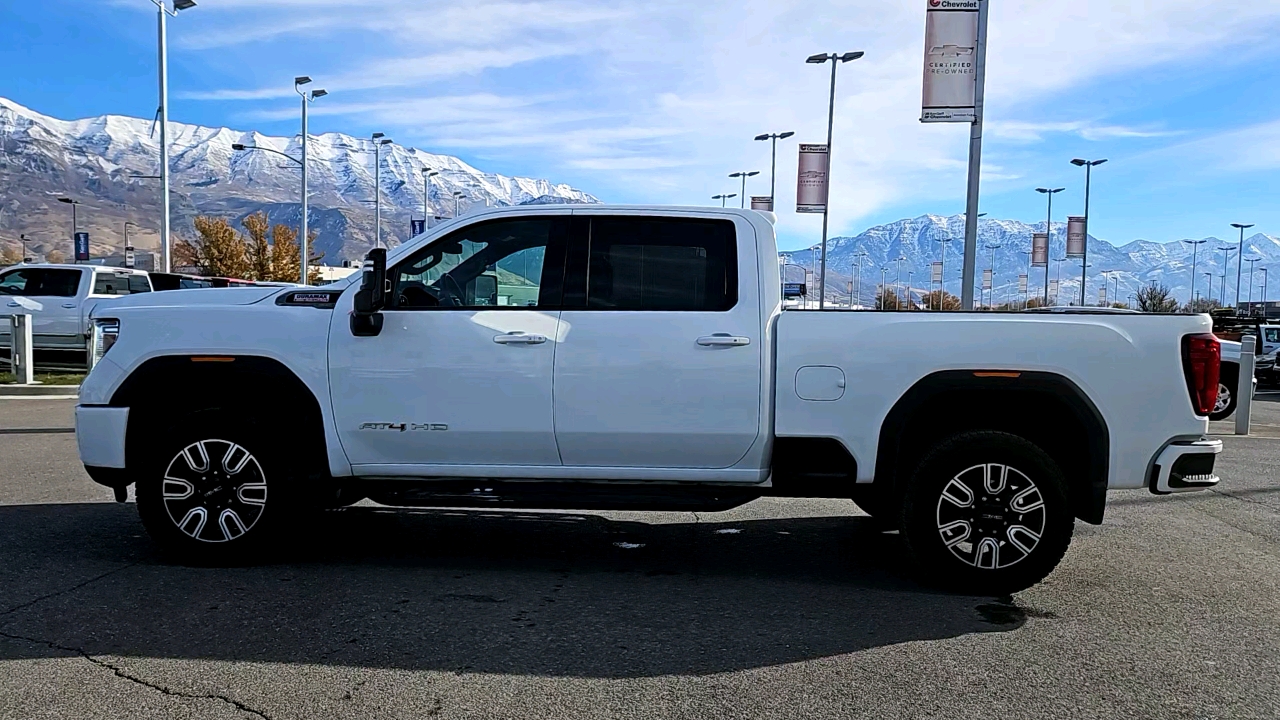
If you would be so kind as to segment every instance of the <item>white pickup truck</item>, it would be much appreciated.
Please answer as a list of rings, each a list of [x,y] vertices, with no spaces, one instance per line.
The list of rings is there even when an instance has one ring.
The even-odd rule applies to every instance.
[[[98,361],[81,388],[76,418],[80,456],[90,475],[123,498],[132,483],[143,524],[161,548],[183,562],[239,561],[311,515],[298,509],[343,506],[366,498],[389,506],[723,510],[763,496],[845,498],[901,532],[913,557],[929,578],[970,592],[1003,593],[1031,586],[1052,571],[1068,547],[1076,519],[1100,524],[1109,488],[1177,492],[1213,487],[1220,441],[1205,438],[1218,384],[1219,346],[1206,316],[815,311],[783,311],[772,215],[747,210],[602,206],[494,208],[441,227],[392,251],[372,250],[361,276],[326,287],[183,290],[121,300],[95,313]]]
[[[91,312],[99,302],[111,302],[122,296],[153,291],[147,272],[141,270],[89,265],[59,264],[23,264],[0,271],[0,347],[7,353],[10,346],[8,316],[14,314],[32,315],[33,349],[38,355],[37,363],[47,366],[86,367]]]

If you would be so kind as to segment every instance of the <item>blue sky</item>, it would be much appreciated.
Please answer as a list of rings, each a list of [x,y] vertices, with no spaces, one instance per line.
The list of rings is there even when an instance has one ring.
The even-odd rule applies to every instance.
[[[779,146],[778,201],[783,246],[797,247],[817,241],[821,218],[793,213],[796,141],[821,141],[825,135],[827,71],[802,62],[812,52],[865,49],[867,58],[841,67],[834,146],[832,234],[847,234],[904,217],[962,212],[967,127],[918,124],[924,0],[815,0],[800,2],[644,0],[512,0],[343,2],[339,0],[205,0],[170,23],[172,119],[284,135],[298,132],[292,76],[307,73],[333,94],[314,105],[312,132],[386,133],[402,143],[458,155],[482,169],[565,181],[610,201],[703,204],[715,193],[739,191],[728,172],[762,169],[747,194],[768,194],[769,146],[750,139],[761,132],[794,130],[798,137]],[[1067,186],[1055,204],[1056,219],[1083,208],[1083,173],[1067,163],[1074,156],[1111,159],[1096,172],[1092,232],[1114,242],[1230,235],[1229,222],[1254,222],[1263,233],[1280,234],[1280,92],[1274,79],[1275,38],[1280,31],[1280,3],[1251,0],[1071,0],[1003,0],[993,5],[983,209],[993,216],[1035,221],[1045,214],[1037,185]],[[73,3],[0,3],[0,94],[46,114],[66,119],[112,113],[149,117],[155,110],[155,11],[149,0],[79,0]]]

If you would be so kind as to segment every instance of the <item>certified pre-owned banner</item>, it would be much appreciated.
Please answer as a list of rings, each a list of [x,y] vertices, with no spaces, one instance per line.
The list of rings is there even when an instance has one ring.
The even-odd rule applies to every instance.
[[[927,0],[925,45],[922,122],[971,122],[975,121],[976,67],[980,0]]]
[[[1032,265],[1035,267],[1048,267],[1049,242],[1049,237],[1047,233],[1033,233],[1032,250]]]
[[[1077,216],[1069,216],[1068,221],[1067,240],[1065,256],[1073,258],[1084,257],[1086,253],[1087,233],[1087,222],[1085,217]]]
[[[772,211],[773,209],[773,198],[770,196],[751,196],[751,210]]]
[[[800,144],[799,151],[797,197],[797,213],[826,213],[828,199],[828,146],[824,144]]]

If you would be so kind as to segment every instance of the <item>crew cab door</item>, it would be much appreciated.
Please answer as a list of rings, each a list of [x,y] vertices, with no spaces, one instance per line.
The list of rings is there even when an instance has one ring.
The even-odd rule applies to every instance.
[[[38,345],[46,345],[52,340],[57,344],[74,347],[83,340],[80,313],[81,300],[90,291],[88,273],[78,267],[15,267],[0,274],[0,301],[5,304],[0,310],[5,317],[12,314],[31,314],[33,334],[39,336]],[[8,333],[7,323],[2,332]]]
[[[389,306],[383,310],[383,329],[374,337],[355,337],[348,326],[353,290],[343,294],[331,327],[329,352],[331,396],[336,424],[343,448],[356,474],[447,475],[449,466],[560,466],[552,419],[552,370],[559,332],[559,312],[569,214],[567,209],[505,219],[481,220],[459,228],[388,262]]]
[[[627,215],[603,214],[576,208],[565,288],[564,337],[557,349],[555,364],[555,425],[560,454],[566,466],[645,468],[729,468],[742,461],[760,434],[762,353],[768,352],[762,335],[754,229],[743,218],[728,215],[719,218],[665,213]]]

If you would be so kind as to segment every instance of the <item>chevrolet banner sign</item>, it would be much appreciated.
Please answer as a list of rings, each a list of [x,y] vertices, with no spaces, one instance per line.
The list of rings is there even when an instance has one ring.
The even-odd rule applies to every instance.
[[[985,0],[927,0],[923,94],[921,122],[974,122],[976,118],[976,67],[980,2]]]

